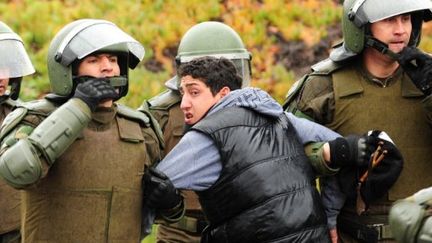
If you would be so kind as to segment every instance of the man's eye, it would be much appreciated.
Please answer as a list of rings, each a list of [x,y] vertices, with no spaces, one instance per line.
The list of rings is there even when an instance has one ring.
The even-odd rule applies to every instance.
[[[407,21],[411,20],[411,16],[409,15],[405,15],[407,16],[403,16],[402,19],[403,21]]]

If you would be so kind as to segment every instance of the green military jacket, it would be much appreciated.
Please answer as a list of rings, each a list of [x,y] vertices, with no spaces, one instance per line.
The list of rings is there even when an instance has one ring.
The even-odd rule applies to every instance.
[[[142,114],[123,106],[115,104],[112,108],[99,108],[91,114],[92,118],[81,134],[51,166],[44,165],[45,173],[39,182],[25,189],[23,194],[22,217],[23,221],[22,232],[23,242],[139,242],[141,237],[141,212],[143,203],[142,190],[142,176],[145,169],[161,159],[161,144],[149,119]],[[13,123],[15,127],[4,140],[2,153],[7,149],[12,138],[18,139],[22,137],[26,127],[36,127],[57,107],[52,103],[46,100],[26,103],[27,113],[19,123]]]
[[[405,163],[403,171],[397,182],[390,191],[388,199],[392,201],[412,194],[420,189],[428,186],[432,180],[430,157],[432,150],[432,96],[425,97],[414,85],[401,69],[388,79],[383,81],[375,80],[362,66],[358,59],[344,64],[336,64],[327,59],[314,67],[314,71],[301,79],[297,87],[293,88],[289,94],[284,107],[296,114],[306,117],[326,126],[342,135],[353,133],[362,134],[369,130],[382,130],[387,132],[400,150],[405,159]]]

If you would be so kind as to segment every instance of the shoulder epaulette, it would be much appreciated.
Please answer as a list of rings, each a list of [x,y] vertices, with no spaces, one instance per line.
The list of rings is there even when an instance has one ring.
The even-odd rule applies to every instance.
[[[118,111],[119,115],[139,122],[146,127],[152,127],[155,133],[158,138],[160,145],[160,146],[163,150],[164,146],[163,134],[161,129],[158,123],[155,118],[151,115],[151,113],[146,110],[134,110],[126,106],[119,104],[117,104],[118,108]]]
[[[148,100],[150,110],[151,109],[158,110],[166,110],[178,103],[181,102],[181,97],[179,92],[169,89],[167,89],[167,90]]]
[[[5,100],[3,104],[5,104],[11,107],[15,107],[22,102],[19,100],[14,100],[10,98],[9,98]]]
[[[121,104],[117,104],[118,113],[119,115],[128,119],[133,120],[139,122],[142,126],[149,127],[150,125],[150,119],[145,113],[137,111],[126,106]]]
[[[58,108],[55,104],[51,102],[46,99],[38,99],[40,100],[35,100],[27,102],[20,103],[16,106],[19,107],[23,107],[27,109],[30,113],[34,113],[47,116],[57,108]]]
[[[329,58],[326,59],[321,61],[317,63],[312,66],[312,71],[311,75],[328,75],[344,66],[344,64],[335,62],[333,61]]]

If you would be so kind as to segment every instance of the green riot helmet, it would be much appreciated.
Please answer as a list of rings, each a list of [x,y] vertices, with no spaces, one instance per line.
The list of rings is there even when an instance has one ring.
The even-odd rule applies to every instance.
[[[229,26],[220,22],[208,21],[195,25],[186,32],[182,38],[178,48],[178,52],[176,58],[176,62],[178,66],[182,63],[188,62],[196,58],[205,56],[222,57],[229,59],[235,64],[236,68],[243,80],[242,85],[244,87],[249,85],[251,78],[251,54],[246,49],[239,35]]]
[[[0,21],[0,79],[5,79],[9,78],[10,89],[8,94],[6,93],[10,98],[16,100],[19,95],[21,81],[23,76],[29,75],[35,72],[34,68],[27,53],[26,53],[22,39],[15,33],[4,23]]]
[[[57,95],[67,97],[73,94],[75,85],[74,82],[73,67],[78,64],[81,60],[90,54],[97,53],[115,53],[118,57],[118,63],[120,67],[120,77],[115,77],[109,78],[111,83],[114,87],[119,88],[119,97],[126,96],[128,89],[128,68],[134,69],[143,58],[145,53],[144,48],[141,44],[114,24],[106,20],[92,19],[81,19],[68,24],[59,31],[51,42],[48,52],[48,56],[47,60],[48,66],[48,71],[52,92]]]
[[[361,53],[366,46],[370,46],[377,49],[384,54],[388,52],[387,46],[383,43],[373,38],[369,34],[369,24],[374,23],[387,18],[408,13],[412,13],[411,17],[412,25],[412,31],[409,43],[410,46],[417,46],[420,41],[422,22],[425,20],[429,20],[431,16],[432,0],[400,0],[396,1],[390,0],[345,0],[343,6],[342,29],[344,39],[342,44],[338,45],[330,54],[330,59],[337,62],[345,60]]]

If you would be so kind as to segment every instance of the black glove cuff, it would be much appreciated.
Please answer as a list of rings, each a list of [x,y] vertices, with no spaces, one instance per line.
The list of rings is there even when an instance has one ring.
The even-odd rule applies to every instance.
[[[160,210],[160,213],[163,219],[169,222],[176,222],[181,219],[184,215],[185,211],[185,207],[183,197],[181,197],[181,199],[179,203],[174,207],[173,208]]]
[[[330,141],[329,140],[330,154],[330,161],[332,166],[336,165],[337,167],[341,167],[346,166],[349,161],[350,156],[350,152],[349,145],[346,139],[341,137],[339,137],[334,140]]]

